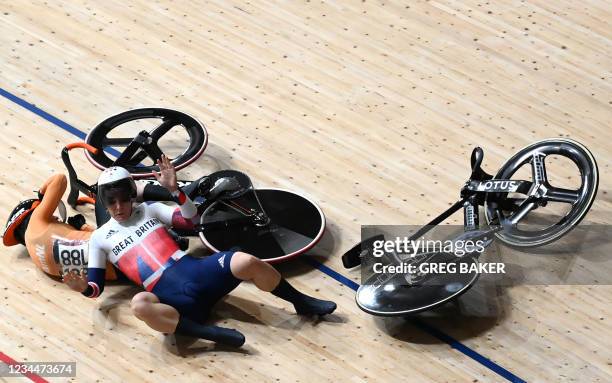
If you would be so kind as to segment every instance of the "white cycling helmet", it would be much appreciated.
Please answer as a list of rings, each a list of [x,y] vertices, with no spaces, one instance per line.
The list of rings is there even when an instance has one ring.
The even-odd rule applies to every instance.
[[[125,168],[114,166],[106,169],[102,172],[98,180],[98,194],[97,196],[102,202],[105,207],[111,204],[114,200],[125,201],[131,201],[135,199],[137,195],[137,191],[135,183],[130,173]]]

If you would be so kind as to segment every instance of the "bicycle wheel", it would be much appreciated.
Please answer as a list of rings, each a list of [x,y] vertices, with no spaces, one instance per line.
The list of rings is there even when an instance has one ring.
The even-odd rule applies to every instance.
[[[199,235],[203,243],[212,250],[218,252],[232,249],[252,254],[267,262],[275,263],[284,261],[303,253],[313,247],[322,237],[325,226],[325,218],[320,208],[314,203],[305,197],[290,191],[269,188],[271,189],[257,189],[255,193],[251,191],[240,197],[229,201],[216,201],[204,210],[201,216],[202,230]],[[244,215],[247,211],[261,212],[260,205],[268,218],[266,222],[256,224],[252,218]]]
[[[373,274],[359,287],[355,297],[357,305],[364,311],[370,314],[378,316],[399,316],[415,314],[435,308],[457,298],[471,287],[480,275],[476,272],[460,272],[461,264],[468,270],[478,264],[478,259],[470,256],[458,258],[453,254],[447,253],[438,253],[433,260],[428,258],[427,262],[438,264],[445,263],[456,263],[456,272],[450,273],[430,274],[420,282],[414,283],[409,283],[404,274],[387,275],[383,274]]]
[[[159,170],[155,162],[142,148],[130,154],[129,158],[119,163],[115,163],[117,158],[125,151],[132,142],[137,133],[142,130],[148,130],[153,145],[162,152],[166,153],[177,170],[184,168],[196,160],[203,153],[208,141],[208,135],[204,126],[194,118],[184,113],[173,110],[160,108],[142,108],[128,111],[109,117],[94,128],[86,138],[86,142],[99,150],[96,155],[86,152],[87,159],[96,167],[102,170],[113,165],[123,166],[136,178],[153,177],[153,171]],[[169,134],[172,130],[173,134]],[[115,158],[111,158],[109,154]]]
[[[516,247],[534,247],[551,243],[571,231],[587,214],[596,196],[598,185],[598,169],[594,157],[586,147],[575,141],[563,138],[554,138],[537,142],[522,149],[506,162],[497,173],[495,179],[510,179],[525,165],[530,165],[533,185],[530,196],[523,198],[515,198],[505,193],[491,194],[487,196],[485,214],[489,224],[499,217],[502,221],[511,222],[516,225],[506,230],[500,231],[494,234],[506,244]],[[557,187],[550,184],[546,164],[551,155],[556,159],[568,160],[576,166],[580,175],[580,186],[569,188]]]

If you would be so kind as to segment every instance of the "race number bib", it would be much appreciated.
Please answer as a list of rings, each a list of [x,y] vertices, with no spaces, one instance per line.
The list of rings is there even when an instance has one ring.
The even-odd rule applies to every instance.
[[[60,274],[63,275],[69,272],[75,272],[80,275],[87,276],[88,252],[88,241],[78,240],[69,240],[61,238],[63,239],[55,239],[53,249],[54,258],[56,262],[60,267]]]

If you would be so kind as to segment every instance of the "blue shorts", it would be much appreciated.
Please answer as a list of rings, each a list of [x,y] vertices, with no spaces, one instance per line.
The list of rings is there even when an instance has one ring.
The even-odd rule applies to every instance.
[[[241,281],[232,275],[230,268],[230,262],[234,252],[220,252],[204,258],[196,258],[189,255],[185,255],[173,265],[164,271],[160,279],[156,284],[152,291],[159,299],[161,303],[167,304],[177,309],[180,315],[195,320],[204,320],[208,315],[213,305],[239,285]]]

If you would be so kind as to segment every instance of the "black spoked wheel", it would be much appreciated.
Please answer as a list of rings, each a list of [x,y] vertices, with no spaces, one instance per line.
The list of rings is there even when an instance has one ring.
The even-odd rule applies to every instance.
[[[457,272],[452,272],[436,274],[428,274],[421,276],[408,274],[372,274],[359,288],[356,295],[357,305],[364,311],[370,314],[378,316],[401,316],[414,314],[432,309],[444,304],[458,297],[469,289],[475,282],[479,275],[476,271],[470,272],[460,272],[462,265],[466,270],[470,270],[478,264],[478,260],[472,256],[457,258],[454,254],[444,253],[437,253],[418,263],[426,262],[439,264],[444,263],[455,263]],[[418,265],[415,266],[418,271]]]
[[[155,162],[155,158],[151,158],[151,152],[146,150],[140,145],[134,143],[135,136],[141,131],[147,131],[150,139],[147,143],[156,153],[165,153],[171,160],[177,170],[185,167],[195,161],[203,153],[208,141],[208,137],[205,127],[194,118],[184,113],[173,110],[160,108],[145,108],[127,111],[108,118],[94,128],[87,136],[86,142],[99,150],[96,155],[86,152],[87,157],[92,164],[101,170],[114,165],[124,166],[135,178],[151,177],[158,169]]]
[[[528,195],[513,195],[509,193],[498,193],[487,196],[485,213],[488,223],[496,222],[509,223],[508,228],[495,234],[502,242],[515,247],[533,247],[548,244],[560,238],[571,230],[582,220],[589,210],[596,196],[598,185],[598,169],[595,159],[586,147],[571,139],[555,138],[537,142],[524,148],[507,161],[498,172],[494,179],[511,179],[520,173],[531,173],[533,185]],[[555,167],[565,172],[573,167],[577,169],[574,176],[553,178],[551,168]],[[557,185],[570,182],[570,185]]]
[[[279,189],[258,189],[231,200],[221,200],[215,202],[205,209],[201,216],[202,230],[199,235],[204,244],[213,251],[235,250],[252,254],[267,262],[275,263],[284,261],[303,253],[314,246],[322,237],[325,226],[325,219],[321,210],[316,204],[305,197],[295,193]]]

